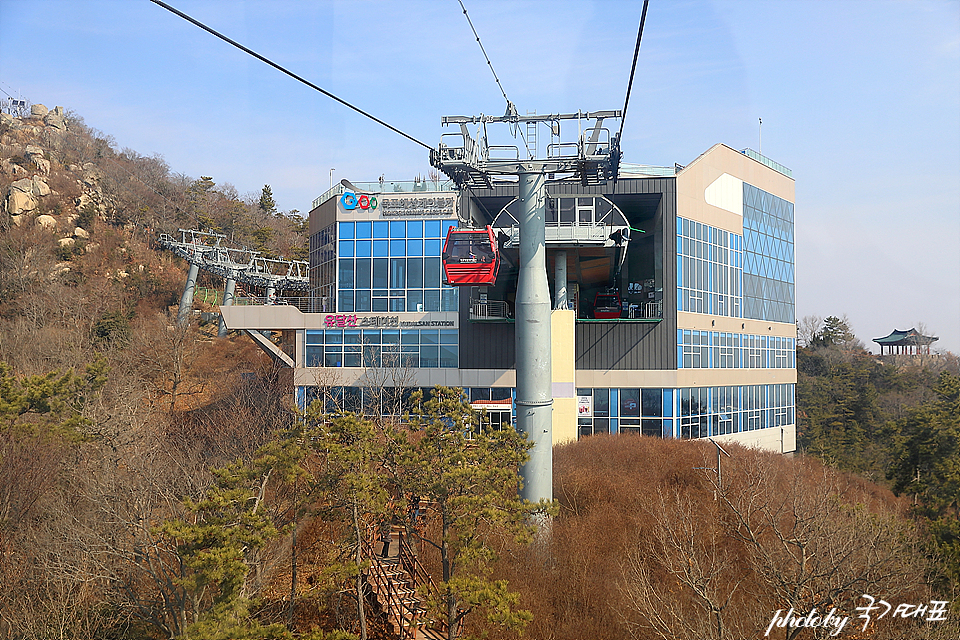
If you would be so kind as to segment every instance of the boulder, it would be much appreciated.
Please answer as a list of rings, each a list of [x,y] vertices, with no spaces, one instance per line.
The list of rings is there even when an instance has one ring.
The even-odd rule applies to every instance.
[[[86,245],[84,249],[87,254],[91,253],[100,247],[100,243],[91,243]]]
[[[10,193],[7,200],[7,212],[13,215],[17,215],[29,212],[35,210],[39,204],[34,198],[31,193],[27,193],[17,190],[11,189]]]
[[[49,112],[48,108],[41,104],[33,104],[31,107],[31,116],[36,117],[45,117]]]
[[[90,235],[89,232],[81,227],[76,227],[73,234],[75,238],[85,239],[89,239]]]
[[[58,106],[52,111],[48,113],[44,119],[45,124],[50,127],[64,132],[67,128],[67,120],[63,113],[63,108]]]
[[[57,221],[55,218],[49,215],[39,215],[36,220],[36,224],[45,229],[54,230],[58,227]]]
[[[47,184],[40,176],[34,176],[32,182],[32,195],[40,197],[50,195],[51,191],[50,187]]]
[[[23,221],[24,216],[22,215],[11,215],[11,222],[16,226],[21,226]]]
[[[60,247],[72,247],[76,242],[74,238],[70,237],[60,238],[58,241]]]
[[[33,190],[33,180],[28,178],[24,178],[11,183],[10,190],[11,194],[16,191],[22,193],[31,194]]]
[[[95,187],[97,184],[104,176],[103,172],[95,165],[91,163],[86,163],[83,167],[83,183],[90,187]]]

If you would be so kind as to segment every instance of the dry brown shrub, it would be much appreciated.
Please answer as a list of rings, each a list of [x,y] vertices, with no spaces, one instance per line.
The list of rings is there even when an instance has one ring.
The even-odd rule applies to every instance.
[[[561,508],[548,543],[507,549],[495,572],[521,594],[521,605],[536,615],[526,634],[534,638],[738,638],[762,636],[775,610],[795,606],[798,610],[836,606],[855,618],[860,593],[871,593],[892,602],[923,602],[933,597],[925,584],[926,566],[914,525],[906,516],[905,505],[888,491],[861,478],[829,470],[813,459],[791,458],[726,444],[732,458],[723,457],[722,486],[717,485],[716,450],[711,443],[626,436],[598,436],[554,448],[554,494]],[[908,637],[931,629],[890,622],[873,627],[874,637]],[[782,628],[769,637],[784,637]],[[805,546],[806,558],[796,550]]]

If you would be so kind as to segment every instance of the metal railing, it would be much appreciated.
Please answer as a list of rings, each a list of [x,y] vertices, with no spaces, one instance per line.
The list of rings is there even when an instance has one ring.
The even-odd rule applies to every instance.
[[[471,300],[470,315],[471,319],[504,319],[509,317],[508,305],[505,301],[495,300]]]
[[[605,243],[614,230],[621,227],[610,226],[604,223],[590,222],[547,222],[545,226],[545,242],[578,242]],[[509,227],[496,227],[496,230],[504,233],[509,236],[508,244],[517,245],[520,240],[520,228],[516,224]]]
[[[751,149],[747,148],[740,151],[745,155],[784,175],[791,178],[793,177],[792,170],[770,159]]]

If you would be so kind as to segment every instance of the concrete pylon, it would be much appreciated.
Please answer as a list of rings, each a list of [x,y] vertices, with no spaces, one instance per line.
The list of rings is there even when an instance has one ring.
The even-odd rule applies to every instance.
[[[552,402],[551,333],[551,301],[546,269],[544,172],[519,173],[520,225],[520,265],[516,299],[517,427],[533,444],[528,461],[521,470],[523,481],[521,497],[531,501],[552,500]]]
[[[227,278],[226,281],[222,305],[225,306],[229,306],[233,304],[236,282],[235,278]],[[221,314],[219,322],[218,333],[218,337],[222,338],[226,337],[228,330]]]
[[[197,264],[190,263],[187,278],[178,309],[177,324],[182,326],[188,323],[191,315],[195,290],[199,269]]]

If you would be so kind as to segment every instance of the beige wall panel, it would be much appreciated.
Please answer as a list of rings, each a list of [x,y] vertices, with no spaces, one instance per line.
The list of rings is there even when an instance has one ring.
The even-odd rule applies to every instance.
[[[781,323],[759,320],[725,317],[687,312],[677,312],[677,325],[679,329],[706,330],[758,335],[767,335],[792,338],[796,338],[798,328],[792,323]]]
[[[742,217],[706,203],[704,199],[705,190],[725,173],[791,202],[795,202],[795,184],[793,180],[729,147],[717,144],[684,168],[677,176],[677,216],[695,220],[735,233],[742,234]]]
[[[677,372],[677,387],[696,387],[746,385],[775,384],[794,384],[797,380],[797,374],[795,369],[682,369]]]

